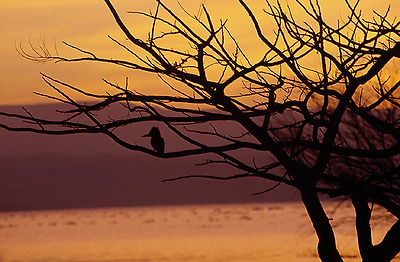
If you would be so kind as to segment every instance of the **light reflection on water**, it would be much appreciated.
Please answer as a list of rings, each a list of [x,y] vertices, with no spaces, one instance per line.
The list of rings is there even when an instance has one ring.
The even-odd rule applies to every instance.
[[[48,262],[53,261],[84,262],[186,261],[192,262],[203,261],[302,261],[306,262],[319,261],[315,254],[316,239],[312,228],[301,204],[297,203],[275,203],[271,204],[256,204],[158,207],[74,210],[0,213],[0,262]],[[347,217],[353,218],[354,212],[350,207],[342,207],[340,212],[335,213],[333,222],[338,240],[338,246],[346,261],[359,261],[352,219],[342,223]],[[384,228],[375,234],[375,240],[381,238]],[[386,227],[392,223],[388,222]]]

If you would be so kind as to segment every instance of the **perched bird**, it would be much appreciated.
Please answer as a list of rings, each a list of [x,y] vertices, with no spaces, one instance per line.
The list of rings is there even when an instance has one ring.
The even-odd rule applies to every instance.
[[[155,127],[152,127],[149,133],[145,135],[142,136],[145,137],[149,137],[151,138],[150,142],[154,150],[158,153],[164,153],[165,145],[164,139],[161,136],[160,132],[158,128],[158,127],[153,126]]]

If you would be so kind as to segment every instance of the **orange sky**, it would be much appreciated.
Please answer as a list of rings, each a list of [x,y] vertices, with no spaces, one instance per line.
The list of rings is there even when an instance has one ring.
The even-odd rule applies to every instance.
[[[42,72],[90,91],[105,92],[106,87],[101,80],[102,76],[113,82],[123,84],[125,77],[129,76],[131,87],[136,89],[141,86],[149,86],[153,88],[163,86],[156,77],[150,78],[146,75],[135,73],[119,68],[112,68],[101,65],[89,64],[55,64],[51,62],[45,64],[31,62],[18,55],[14,44],[22,42],[26,48],[30,38],[33,43],[38,41],[41,35],[46,35],[46,42],[52,50],[56,44],[60,54],[67,54],[69,51],[62,47],[61,41],[66,41],[87,50],[93,50],[100,54],[111,57],[121,55],[121,50],[107,39],[108,34],[120,40],[124,39],[115,24],[103,1],[99,0],[73,0],[65,1],[43,0],[0,0],[0,9],[2,14],[0,18],[0,105],[27,104],[49,102],[45,99],[34,95],[34,91],[51,94],[51,90],[41,81],[39,73]],[[251,48],[252,38],[245,35],[252,34],[252,30],[244,29],[243,23],[247,18],[243,11],[238,8],[237,0],[207,0],[206,4],[215,19],[229,18],[228,27],[236,34],[243,47],[249,50],[262,53],[264,51]],[[113,2],[125,21],[134,28],[136,35],[141,33],[145,35],[150,26],[126,14],[126,11],[139,10],[147,11],[156,7],[153,0],[114,0]],[[400,2],[395,0],[386,1],[378,0],[364,0],[362,3],[364,14],[370,14],[374,8],[382,12],[388,4],[392,5],[392,15],[400,12]],[[340,1],[321,1],[327,16],[335,21],[340,17]],[[191,12],[197,12],[201,0],[179,0]],[[251,5],[258,8],[257,13],[261,14],[261,7],[266,7],[263,0],[251,0]],[[176,0],[167,0],[171,5],[177,8]]]

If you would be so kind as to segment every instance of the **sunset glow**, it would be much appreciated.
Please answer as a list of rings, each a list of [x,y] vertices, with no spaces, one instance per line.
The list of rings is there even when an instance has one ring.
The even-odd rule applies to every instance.
[[[0,49],[0,262],[84,261],[93,262],[132,261],[188,261],[192,262],[247,261],[373,261],[400,261],[398,243],[400,236],[400,68],[397,64],[400,58],[400,2],[376,0],[137,0],[76,0],[66,1],[44,0],[0,0],[1,16]]]
[[[29,42],[37,46],[43,39],[51,52],[57,51],[65,56],[77,54],[62,44],[64,41],[104,57],[125,57],[126,53],[106,36],[110,35],[119,40],[123,40],[124,36],[117,27],[104,3],[96,0],[63,2],[55,1],[33,1],[23,0],[11,1],[1,0],[0,5],[3,14],[0,20],[2,26],[0,48],[0,87],[0,105],[43,103],[49,101],[32,93],[36,91],[46,93],[51,90],[41,80],[39,72],[45,73],[89,91],[104,93],[107,89],[101,79],[103,77],[112,81],[123,84],[127,76],[130,80],[130,88],[137,90],[157,90],[162,93],[161,88],[165,88],[164,84],[158,79],[139,72],[134,72],[125,69],[90,63],[35,63],[22,58],[16,50],[21,47],[29,51]],[[215,21],[228,19],[228,27],[236,37],[239,43],[249,56],[257,58],[265,52],[264,47],[260,47],[247,16],[236,1],[188,1],[179,1],[188,13],[201,15],[199,7],[201,3],[205,3],[210,13]],[[121,0],[114,3],[121,16],[135,35],[146,38],[152,23],[135,16],[126,12],[131,11],[142,11],[147,12],[155,9],[155,1],[127,1]],[[370,0],[361,2],[361,8],[367,17],[375,10],[382,13],[390,5],[393,18],[400,9],[400,3],[396,1],[386,1]],[[334,1],[321,4],[325,12],[328,21],[334,23],[343,16],[344,5]],[[272,22],[265,19],[266,15],[261,10],[266,7],[264,1],[251,1],[251,6],[263,25],[263,30],[273,32]],[[188,18],[179,6],[175,0],[164,1],[180,14]],[[292,6],[294,1],[287,1]],[[294,6],[293,13],[297,10]]]

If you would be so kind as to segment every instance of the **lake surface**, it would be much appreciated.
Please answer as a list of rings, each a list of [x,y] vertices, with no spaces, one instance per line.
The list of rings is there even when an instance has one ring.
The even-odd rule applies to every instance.
[[[48,262],[52,261],[65,262],[116,262],[167,261],[204,262],[211,261],[295,261],[306,262],[319,261],[315,249],[317,241],[312,227],[302,205],[298,203],[280,203],[258,204],[187,206],[175,206],[132,208],[118,208],[75,210],[10,212],[0,213],[0,262]],[[326,208],[336,232],[339,249],[346,261],[360,261],[354,229],[354,210],[349,206],[341,206],[338,210],[336,203],[328,203]],[[374,222],[374,239],[378,241],[383,238],[383,233],[394,221],[380,219]],[[383,209],[380,215],[384,215]]]

